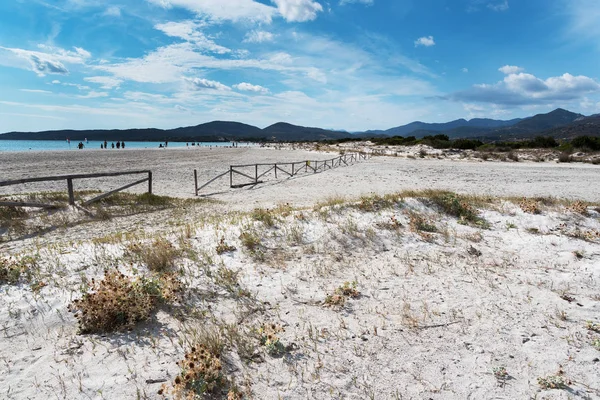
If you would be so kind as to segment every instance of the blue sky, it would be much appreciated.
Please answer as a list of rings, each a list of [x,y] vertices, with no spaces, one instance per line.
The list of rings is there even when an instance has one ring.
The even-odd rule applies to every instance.
[[[233,120],[264,127],[279,121],[309,126],[347,130],[384,129],[414,121],[442,122],[460,118],[485,117],[503,119],[528,116],[560,107],[585,114],[600,113],[600,0],[25,0],[1,0],[0,5],[0,132],[63,129],[173,127],[193,125],[214,120]]]

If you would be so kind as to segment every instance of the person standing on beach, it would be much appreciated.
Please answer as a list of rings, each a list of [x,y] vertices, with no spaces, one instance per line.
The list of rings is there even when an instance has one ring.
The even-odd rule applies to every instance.
[[[121,148],[120,147],[120,143],[118,140],[116,144],[117,149]]]
[[[121,148],[124,149],[125,148],[125,144],[123,140],[121,143]]]
[[[113,150],[115,147],[114,141],[112,144],[111,142],[111,146]]]
[[[104,149],[105,149],[109,148],[107,146],[107,142],[105,139],[104,144]]]

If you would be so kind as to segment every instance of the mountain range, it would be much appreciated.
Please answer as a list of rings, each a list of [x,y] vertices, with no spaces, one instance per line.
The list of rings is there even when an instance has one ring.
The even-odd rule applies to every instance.
[[[64,140],[68,138],[72,141],[92,140],[155,141],[243,141],[247,140],[282,141],[313,141],[352,138],[363,138],[393,136],[413,136],[420,138],[429,135],[445,134],[451,139],[464,138],[478,139],[486,141],[527,139],[537,136],[549,136],[559,139],[570,139],[577,136],[600,136],[600,114],[590,116],[586,116],[559,108],[551,112],[522,119],[500,120],[478,118],[469,120],[461,119],[444,123],[427,123],[418,121],[385,130],[377,130],[349,133],[345,131],[328,130],[314,127],[304,127],[282,122],[276,123],[263,129],[238,122],[215,121],[194,126],[166,130],[158,129],[91,130],[60,130],[37,132],[13,132],[0,134],[0,140]]]

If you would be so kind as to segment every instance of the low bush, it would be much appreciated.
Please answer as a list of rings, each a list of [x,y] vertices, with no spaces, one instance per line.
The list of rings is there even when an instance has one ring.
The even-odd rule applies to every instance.
[[[573,158],[570,153],[566,152],[561,152],[558,158],[558,162],[563,163],[569,163],[573,161]]]
[[[221,354],[215,352],[203,344],[196,344],[185,354],[184,359],[177,363],[180,368],[180,373],[176,376],[171,388],[164,384],[158,392],[159,395],[165,395],[172,394],[174,399],[196,399],[204,398],[205,394],[211,393],[224,386],[227,381],[222,371]]]
[[[80,299],[75,300],[69,305],[69,309],[78,320],[81,333],[99,333],[123,330],[130,330],[139,322],[147,319],[160,303],[171,303],[178,299],[182,289],[180,281],[172,274],[164,274],[158,278],[130,277],[121,273],[116,269],[105,271],[103,279],[99,281],[92,279],[88,292]]]
[[[23,267],[14,261],[10,259],[0,258],[0,284],[14,284],[18,282],[20,278],[23,271]]]
[[[451,192],[437,192],[430,195],[430,200],[441,209],[444,213],[458,218],[464,221],[480,225],[485,224],[485,220],[478,216],[477,210],[469,204],[467,198]]]
[[[150,243],[133,243],[127,247],[128,253],[148,267],[149,270],[161,273],[170,271],[174,269],[177,258],[181,256],[181,250],[177,249],[171,242],[164,238],[159,237]]]

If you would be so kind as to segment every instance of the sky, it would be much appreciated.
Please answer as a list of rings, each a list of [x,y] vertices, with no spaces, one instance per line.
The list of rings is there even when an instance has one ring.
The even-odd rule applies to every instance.
[[[559,107],[587,115],[600,112],[600,0],[1,0],[0,5],[0,132],[78,129],[169,128],[195,125],[215,120],[238,121],[263,128],[280,121],[306,126],[353,131],[390,128],[414,121],[444,122],[460,118],[510,119],[548,112]]]

